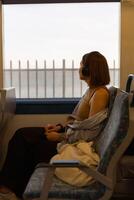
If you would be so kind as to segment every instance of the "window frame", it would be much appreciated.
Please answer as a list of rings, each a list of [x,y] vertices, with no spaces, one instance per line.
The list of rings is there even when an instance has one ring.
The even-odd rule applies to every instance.
[[[2,4],[33,4],[48,3],[101,3],[116,2],[121,2],[121,0],[11,0],[13,1],[9,0],[1,0],[2,2]]]

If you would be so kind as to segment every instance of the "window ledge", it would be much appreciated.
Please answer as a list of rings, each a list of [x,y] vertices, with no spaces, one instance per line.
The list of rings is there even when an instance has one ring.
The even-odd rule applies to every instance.
[[[71,113],[78,102],[79,100],[79,98],[58,98],[34,99],[26,99],[22,98],[20,99],[16,99],[16,114],[69,114]]]

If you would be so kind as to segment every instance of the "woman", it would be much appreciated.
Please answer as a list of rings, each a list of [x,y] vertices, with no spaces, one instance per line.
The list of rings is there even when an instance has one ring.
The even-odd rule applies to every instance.
[[[0,199],[9,199],[15,200],[16,198],[15,194],[19,197],[21,197],[29,179],[33,171],[36,164],[40,162],[49,162],[51,158],[57,153],[57,144],[61,145],[65,143],[73,143],[81,139],[87,141],[93,140],[97,137],[100,132],[102,128],[107,115],[106,111],[108,106],[109,100],[109,92],[106,86],[110,81],[108,65],[106,59],[103,55],[98,52],[94,51],[95,52],[88,53],[83,56],[80,65],[79,71],[79,75],[80,79],[85,81],[88,85],[88,89],[74,110],[72,114],[67,119],[66,123],[63,125],[59,124],[55,125],[50,124],[45,127],[36,127],[22,128],[16,131],[13,137],[9,143],[7,156],[2,170],[0,174]],[[78,122],[83,122],[93,116],[99,113],[105,109],[105,113],[98,124],[97,128],[93,132],[88,128],[85,133],[85,129],[78,131],[69,132],[70,128],[67,129],[68,126],[74,125]]]

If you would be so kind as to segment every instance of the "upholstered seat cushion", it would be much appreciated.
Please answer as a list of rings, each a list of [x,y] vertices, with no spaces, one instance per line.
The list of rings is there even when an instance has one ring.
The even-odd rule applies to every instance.
[[[102,196],[105,190],[105,187],[100,184],[101,183],[95,182],[90,185],[86,187],[77,188],[69,185],[61,181],[55,177],[54,176],[51,189],[49,193],[49,197],[51,197],[51,198],[56,196],[58,198],[69,199],[73,199],[73,200],[77,199],[86,200],[93,200],[98,199],[98,197]],[[44,179],[45,175],[47,172],[47,168],[37,167],[34,172],[30,179],[30,180],[23,195],[24,199],[30,198],[38,198],[40,195],[43,184]]]

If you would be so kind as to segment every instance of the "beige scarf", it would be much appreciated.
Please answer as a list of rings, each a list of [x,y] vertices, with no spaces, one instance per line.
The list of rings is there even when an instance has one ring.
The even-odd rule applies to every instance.
[[[107,109],[103,111],[102,111],[91,117],[85,120],[80,122],[76,121],[71,125],[67,131],[68,136],[70,137],[75,135],[75,138],[76,142],[72,143],[67,143],[67,141],[58,144],[57,148],[58,154],[52,157],[51,162],[56,160],[76,160],[85,165],[88,166],[95,168],[97,167],[100,160],[99,156],[95,151],[93,147],[93,141],[90,140],[97,137],[100,129],[100,127],[99,127],[107,116]],[[92,177],[88,175],[84,172],[77,168],[72,168],[68,167],[70,168],[56,168],[55,173],[56,176],[63,181],[71,185],[79,187],[89,185],[92,179]],[[83,129],[85,134],[88,133],[88,141],[86,141],[82,139],[77,139],[80,138],[79,135],[82,131]],[[74,141],[74,138],[71,140]],[[94,133],[95,135],[92,134]]]

